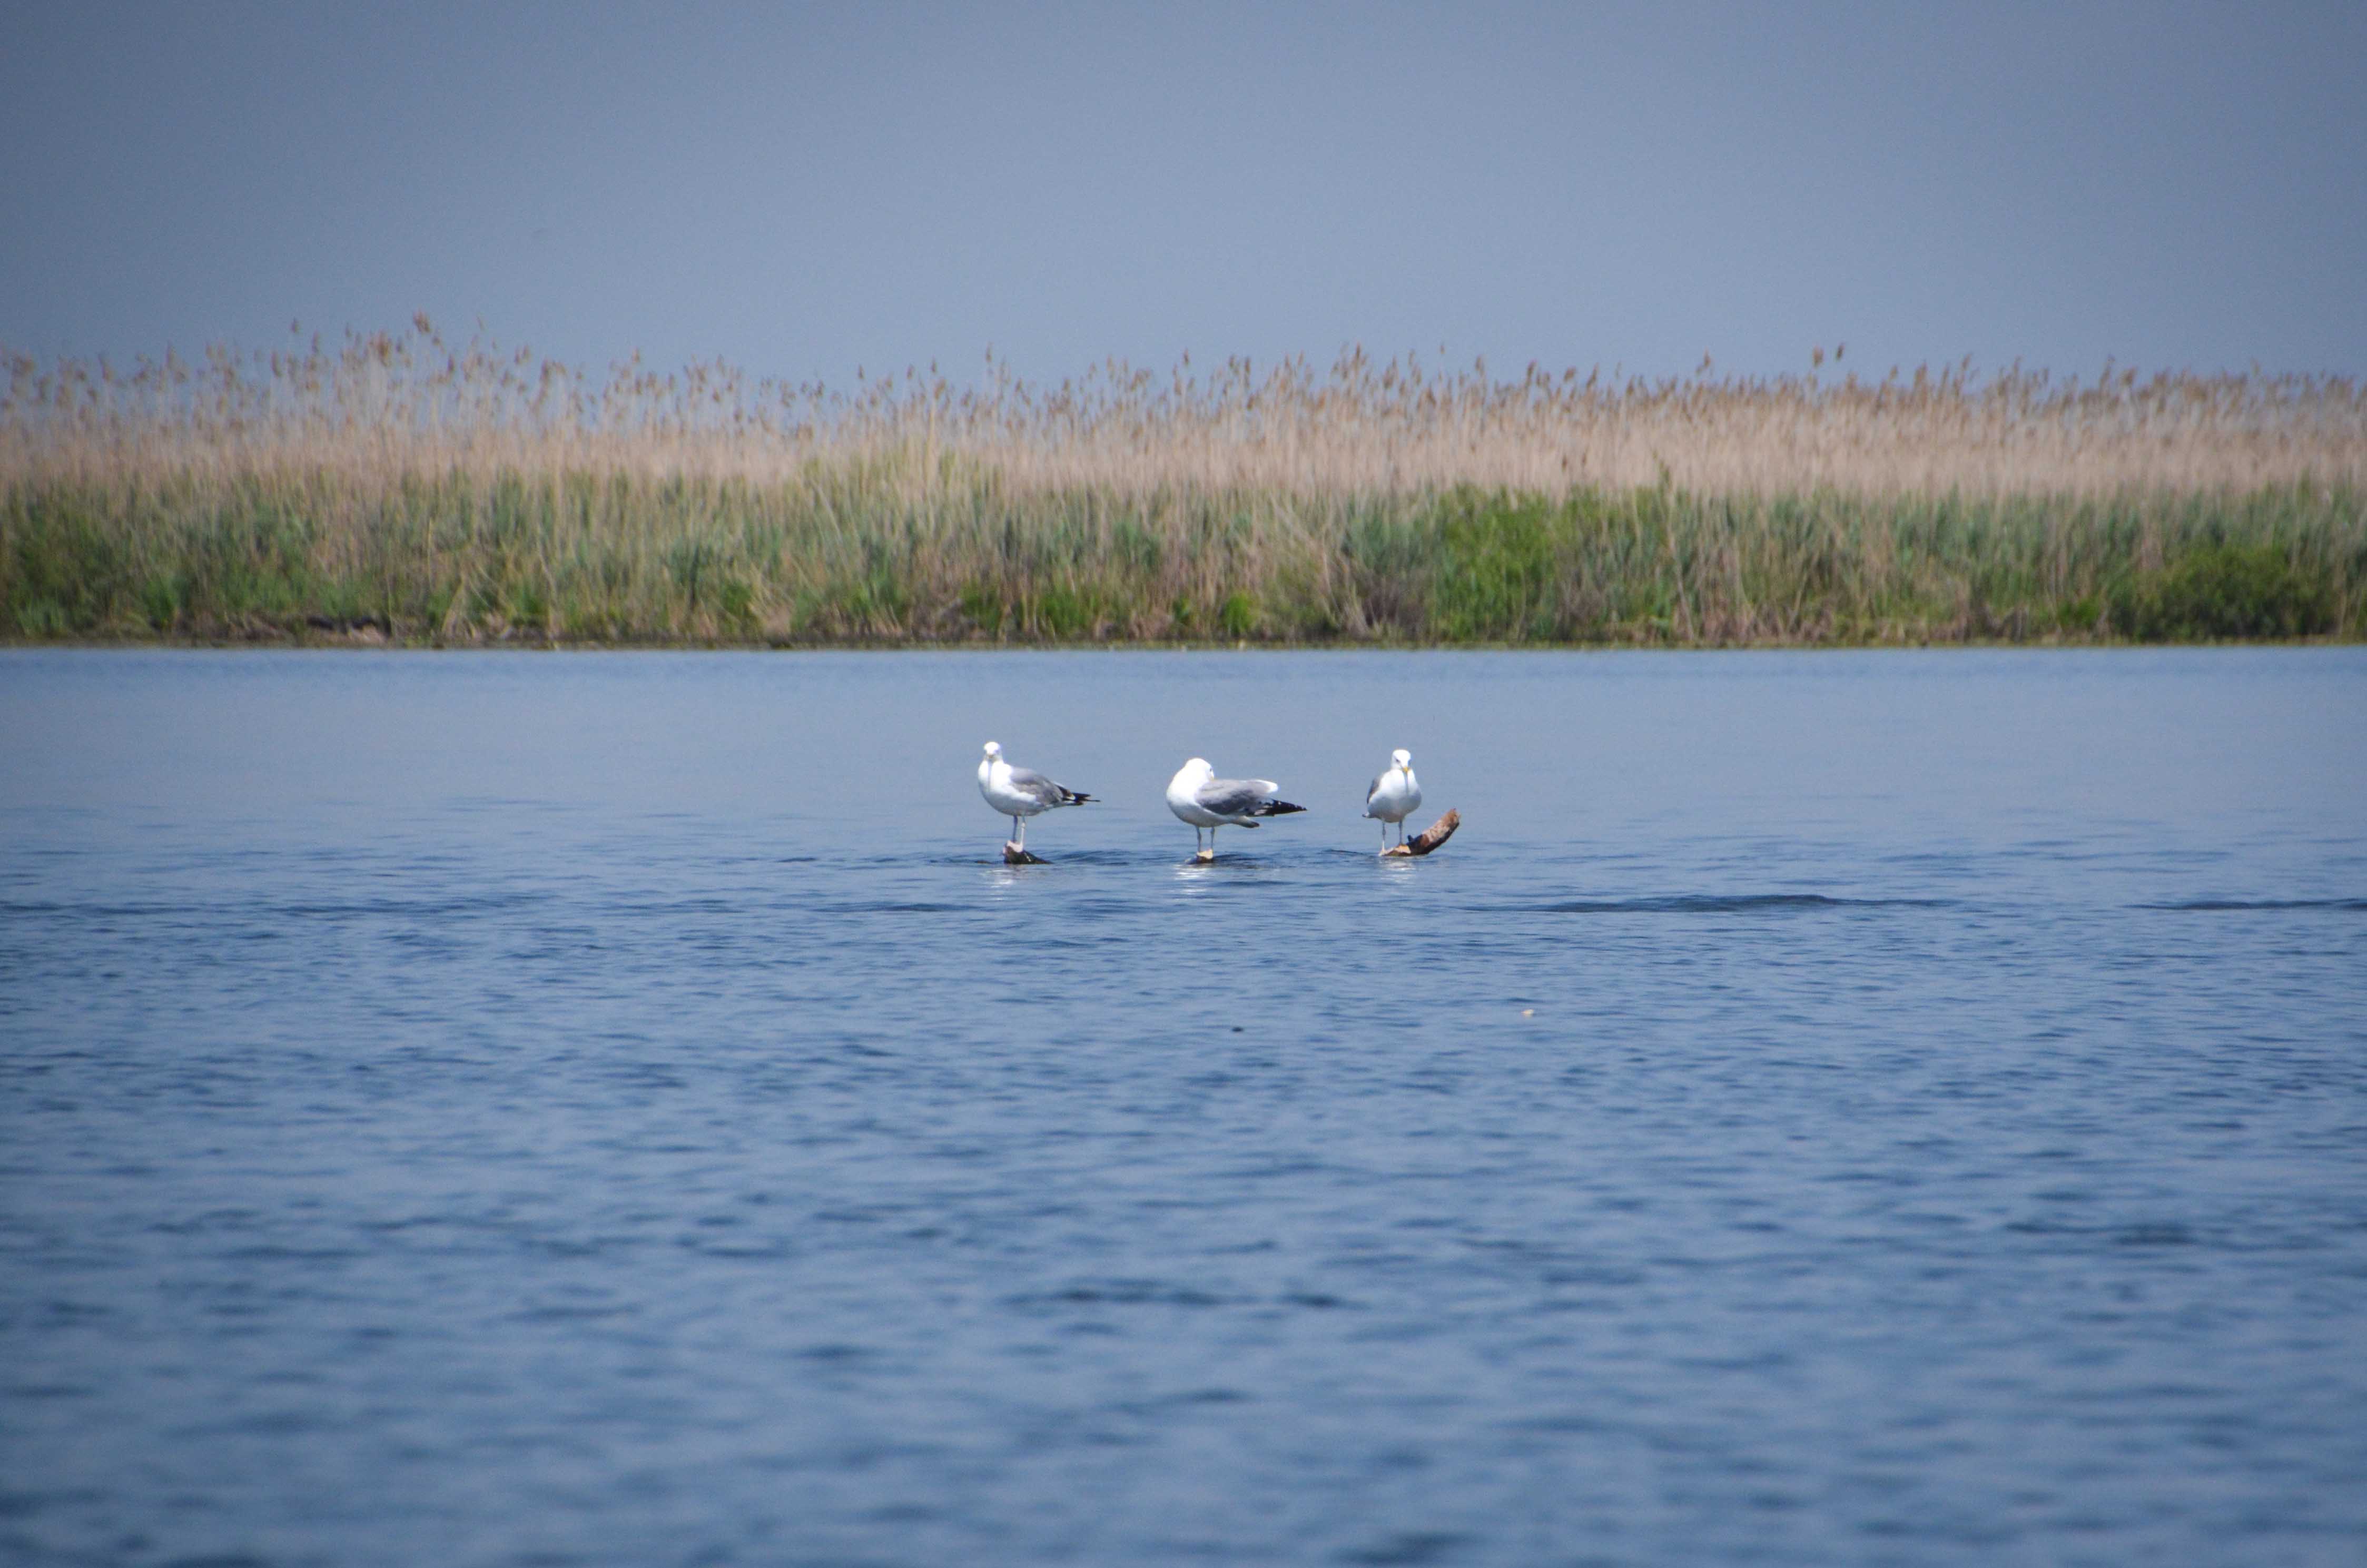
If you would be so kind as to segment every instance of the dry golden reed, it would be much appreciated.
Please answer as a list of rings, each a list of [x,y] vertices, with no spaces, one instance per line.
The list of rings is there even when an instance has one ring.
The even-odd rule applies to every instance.
[[[320,470],[362,480],[411,474],[615,472],[783,483],[819,460],[856,466],[921,456],[911,475],[991,471],[1012,494],[1086,489],[1133,496],[1179,490],[1376,495],[1472,486],[1546,494],[1667,484],[1696,494],[2093,494],[2367,484],[2367,391],[2345,378],[2106,372],[2091,382],[2015,369],[1981,379],[1965,365],[1863,381],[1854,373],[1750,379],[1615,380],[1530,365],[1518,380],[1492,380],[1483,360],[1464,370],[1427,369],[1415,357],[1376,363],[1354,349],[1320,377],[1298,358],[1258,373],[1238,358],[1203,378],[1185,361],[1163,376],[1112,361],[1082,380],[1033,388],[990,358],[981,386],[958,389],[936,373],[863,380],[852,393],[746,378],[719,362],[661,377],[632,358],[602,379],[482,340],[449,347],[423,316],[411,330],[242,357],[217,347],[194,364],[169,355],[131,367],[11,356],[0,413],[0,471],[12,482]]]

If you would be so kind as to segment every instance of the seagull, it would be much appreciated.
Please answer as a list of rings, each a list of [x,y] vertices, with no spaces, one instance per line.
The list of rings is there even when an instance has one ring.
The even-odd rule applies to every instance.
[[[1165,797],[1172,813],[1195,828],[1195,854],[1198,850],[1200,828],[1208,830],[1206,857],[1213,859],[1214,832],[1219,825],[1233,824],[1254,829],[1258,824],[1254,819],[1304,812],[1305,808],[1274,797],[1279,786],[1270,779],[1215,779],[1210,763],[1195,756],[1187,761],[1169,783]]]
[[[979,787],[985,801],[1002,814],[1013,817],[1016,845],[1024,849],[1024,819],[1055,808],[1082,804],[1095,798],[1070,790],[1031,769],[1015,767],[1003,758],[999,743],[989,740],[984,745],[984,756],[978,769]]]
[[[1387,841],[1387,824],[1394,823],[1399,825],[1400,843],[1404,838],[1403,822],[1420,804],[1422,798],[1418,780],[1410,766],[1410,753],[1401,748],[1393,751],[1389,768],[1375,778],[1368,790],[1365,817],[1380,820],[1385,848]]]

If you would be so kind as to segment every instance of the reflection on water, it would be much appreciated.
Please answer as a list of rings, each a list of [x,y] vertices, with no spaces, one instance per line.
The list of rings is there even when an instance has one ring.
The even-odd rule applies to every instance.
[[[2367,1546],[2367,1190],[2358,1160],[2367,1101],[2367,657],[2348,649],[2112,654],[0,655],[0,1559],[20,1562],[1566,1562],[2349,1561]],[[1194,862],[1161,791],[1188,755],[1256,756],[1308,811]],[[1104,800],[1030,824],[1042,866],[1006,867],[973,771],[986,733]],[[1362,790],[1396,745],[1422,757],[1423,824],[1454,805],[1466,826],[1431,858],[1379,859]]]

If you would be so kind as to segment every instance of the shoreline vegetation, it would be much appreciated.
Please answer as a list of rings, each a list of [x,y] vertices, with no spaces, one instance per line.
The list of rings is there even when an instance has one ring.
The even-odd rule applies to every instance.
[[[1347,353],[1324,375],[1301,361],[1152,374],[1115,362],[1058,388],[1024,384],[991,358],[973,389],[915,369],[841,391],[752,381],[719,363],[660,376],[631,359],[600,379],[483,338],[449,346],[423,316],[405,332],[118,366],[6,354],[0,392],[0,642],[866,646],[1150,644],[1772,646],[2367,639],[2367,388],[2342,378],[2104,372],[2093,381],[1959,366],[1863,380],[1837,356],[1801,377],[1637,380],[1529,369],[1517,380]]]

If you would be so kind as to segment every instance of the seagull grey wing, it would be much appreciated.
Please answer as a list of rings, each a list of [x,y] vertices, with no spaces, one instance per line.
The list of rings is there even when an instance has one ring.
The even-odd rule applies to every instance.
[[[1096,799],[1088,794],[1071,790],[1034,770],[1014,767],[1009,777],[1014,789],[1037,801],[1047,809],[1087,802]]]
[[[1012,790],[1048,808],[1060,806],[1068,793],[1059,784],[1033,769],[1013,767],[1008,775]]]
[[[1201,807],[1218,815],[1230,816],[1250,812],[1279,787],[1271,780],[1210,779],[1197,788],[1194,798]]]
[[[1368,807],[1387,777],[1387,773],[1375,777],[1368,788],[1366,798]]]

